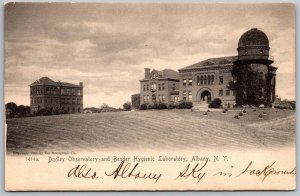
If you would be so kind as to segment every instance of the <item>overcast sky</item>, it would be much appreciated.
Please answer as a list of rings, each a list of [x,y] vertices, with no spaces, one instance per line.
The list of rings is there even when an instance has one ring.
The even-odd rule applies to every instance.
[[[46,75],[55,81],[61,80],[65,82],[78,83],[82,81],[84,85],[84,107],[94,106],[99,107],[104,103],[117,107],[130,100],[130,95],[139,92],[139,80],[143,78],[145,67],[161,70],[166,68],[176,70],[211,57],[238,55],[236,50],[239,38],[243,33],[251,28],[256,27],[265,32],[270,40],[270,54],[274,56],[275,60],[274,66],[278,67],[276,92],[281,98],[295,99],[295,8],[288,4],[145,4],[47,4],[17,4],[6,5],[5,26],[5,102],[13,101],[19,104],[29,105],[29,85],[36,80]]]

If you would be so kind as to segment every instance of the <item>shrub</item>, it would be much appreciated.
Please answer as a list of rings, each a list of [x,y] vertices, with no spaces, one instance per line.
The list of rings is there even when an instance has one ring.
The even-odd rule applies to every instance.
[[[207,110],[207,112],[210,112],[210,110]]]
[[[157,105],[158,108],[156,109],[167,109],[167,105],[165,103],[159,102]]]
[[[202,115],[208,115],[208,113],[206,112]]]
[[[104,104],[100,107],[100,108],[98,112],[100,113],[103,112],[114,112],[118,111],[118,109],[108,106],[110,105]]]
[[[189,101],[180,101],[178,104],[177,106],[176,104],[176,108],[179,109],[189,109],[193,108],[193,103]]]
[[[141,104],[139,108],[141,110],[146,110],[147,109],[147,105],[145,104]]]
[[[211,108],[220,108],[220,107],[222,103],[221,99],[217,98],[215,99],[210,103],[208,107]]]
[[[226,113],[226,111],[227,110],[223,109],[222,113]]]
[[[235,115],[234,117],[235,119],[239,119],[239,115]]]
[[[247,111],[245,110],[243,110],[243,113],[247,113]]]
[[[239,113],[238,116],[242,117],[243,115],[243,113]]]
[[[263,118],[263,115],[261,114],[257,117],[262,118]]]
[[[167,108],[170,109],[174,109],[176,106],[174,102],[171,102],[167,104]]]
[[[147,109],[153,109],[153,103],[151,103],[147,105]]]
[[[37,116],[47,116],[52,114],[50,110],[49,109],[41,108],[43,109],[39,109],[36,113]]]
[[[123,109],[126,111],[130,111],[131,109],[131,103],[129,102],[127,102],[123,104]]]

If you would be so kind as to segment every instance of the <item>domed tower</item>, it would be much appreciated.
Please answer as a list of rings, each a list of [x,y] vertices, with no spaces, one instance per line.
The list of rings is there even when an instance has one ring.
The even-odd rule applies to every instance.
[[[238,52],[238,59],[234,62],[233,75],[236,82],[236,103],[239,105],[243,105],[247,104],[252,105],[261,105],[259,104],[270,105],[274,101],[275,95],[275,77],[277,68],[271,65],[273,62],[273,58],[269,54],[270,47],[268,38],[265,33],[261,31],[256,28],[252,28],[246,32],[240,37],[237,50]]]

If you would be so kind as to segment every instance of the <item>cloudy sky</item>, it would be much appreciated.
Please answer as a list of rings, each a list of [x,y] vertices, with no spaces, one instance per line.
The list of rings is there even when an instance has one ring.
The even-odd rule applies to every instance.
[[[13,101],[19,104],[29,105],[29,85],[37,79],[46,76],[56,81],[60,80],[78,84],[81,80],[84,84],[84,107],[94,106],[98,107],[104,103],[117,107],[130,100],[130,95],[139,92],[139,80],[143,78],[145,66],[160,70],[166,68],[177,70],[188,65],[213,57],[232,55],[238,55],[236,50],[239,38],[243,33],[251,28],[256,27],[265,32],[270,40],[271,54],[275,59],[274,66],[278,66],[276,91],[281,98],[295,99],[295,11],[294,7],[288,4],[184,4],[52,4],[17,4],[6,4],[5,17],[5,102]]]

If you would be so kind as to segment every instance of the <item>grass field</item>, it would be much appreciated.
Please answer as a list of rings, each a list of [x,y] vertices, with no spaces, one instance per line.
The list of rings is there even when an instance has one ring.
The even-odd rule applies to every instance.
[[[228,111],[225,115],[220,111],[210,111],[207,116],[202,114],[205,112],[185,110],[161,110],[107,113],[63,115],[12,119],[7,119],[7,149],[8,153],[15,151],[44,150],[48,149],[55,150],[75,150],[82,149],[86,150],[125,149],[175,149],[187,149],[191,148],[195,149],[199,148],[204,149],[233,149],[256,148],[272,148],[281,147],[295,142],[295,111],[286,110],[269,109],[256,109],[255,113],[252,109],[247,109],[247,113],[240,119],[232,118],[240,111]],[[261,119],[257,116],[263,112],[267,113]]]

